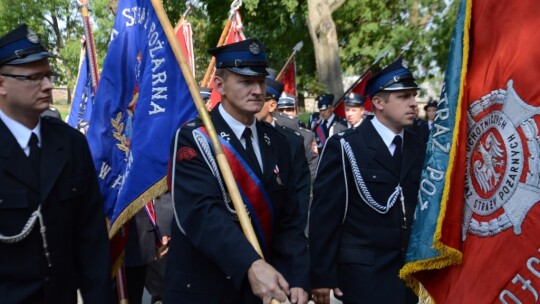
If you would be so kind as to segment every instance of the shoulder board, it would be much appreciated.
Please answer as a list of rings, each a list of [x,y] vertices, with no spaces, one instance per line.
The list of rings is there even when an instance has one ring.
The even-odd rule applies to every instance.
[[[276,125],[276,127],[278,127],[285,131],[285,132],[296,135],[296,136],[300,136],[302,135],[298,132],[294,130],[287,127],[283,126]]]
[[[358,133],[359,129],[357,128],[350,128],[336,134],[334,134],[342,138],[345,138],[353,134]]]
[[[69,126],[69,125],[60,119],[50,116],[42,116],[41,119],[54,124]]]
[[[203,124],[201,120],[197,117],[183,124],[182,127],[184,129],[195,129],[201,127]]]
[[[264,132],[277,136],[278,136],[286,140],[285,135],[282,134],[279,130],[269,123],[265,121],[258,121],[257,124],[261,127]]]

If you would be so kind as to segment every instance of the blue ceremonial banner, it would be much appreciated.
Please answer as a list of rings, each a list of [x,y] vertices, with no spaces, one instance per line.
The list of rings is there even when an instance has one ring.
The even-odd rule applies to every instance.
[[[174,133],[180,125],[196,116],[196,109],[181,70],[150,1],[144,0],[121,0],[118,6],[116,18],[96,95],[91,124],[87,136],[98,175],[107,217],[110,221],[110,238],[114,235],[124,224],[150,200],[166,192],[166,181],[167,167],[170,144]]]
[[[450,53],[436,117],[427,146],[426,155],[416,210],[406,258],[406,265],[402,268],[400,275],[419,295],[424,302],[429,296],[420,287],[418,283],[418,276],[422,271],[441,268],[458,263],[461,259],[461,253],[459,249],[459,233],[457,239],[452,239],[444,229],[450,224],[460,232],[461,220],[460,214],[449,216],[449,212],[454,212],[455,208],[448,207],[447,204],[454,165],[454,161],[459,142],[458,137],[464,135],[459,133],[461,116],[460,103],[462,93],[461,86],[467,67],[468,39],[465,35],[470,19],[467,13],[467,1],[462,1],[460,7],[452,40]],[[456,223],[442,223],[454,219]],[[459,206],[459,213],[463,207]]]
[[[92,84],[90,75],[89,62],[86,50],[83,49],[81,58],[83,56],[79,69],[78,76],[75,90],[67,123],[71,126],[80,130],[81,132],[86,133],[87,127],[91,117],[93,103],[94,101],[94,94],[92,90]]]

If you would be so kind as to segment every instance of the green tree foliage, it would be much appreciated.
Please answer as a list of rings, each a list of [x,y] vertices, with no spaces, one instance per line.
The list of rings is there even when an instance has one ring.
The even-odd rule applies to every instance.
[[[50,52],[55,55],[55,60],[51,61],[53,68],[61,74],[60,82],[72,89],[75,84],[80,57],[81,45],[81,39],[84,33],[81,13],[76,1],[56,0],[0,0],[0,33],[5,33],[24,23],[28,24],[31,29],[37,33]],[[110,29],[112,27],[111,14],[106,8],[108,0],[95,0],[90,2],[94,5],[91,15],[93,26],[98,27],[94,32],[98,54],[98,59],[102,61],[106,51]]]
[[[401,52],[401,48],[409,41],[413,42],[411,49],[404,54],[404,58],[409,62],[418,77],[423,80],[440,77],[446,65],[452,31],[457,15],[458,0],[449,5],[444,0],[418,0],[396,1],[364,0],[348,0],[334,15],[334,19],[337,25],[341,51],[341,59],[345,74],[357,74],[364,68],[370,65],[378,55],[385,50],[389,50],[389,55],[381,62],[381,66],[388,63]]]
[[[380,65],[387,64],[400,52],[400,48],[410,40],[414,42],[411,50],[406,53],[405,57],[422,80],[439,77],[445,68],[450,40],[459,0],[402,0],[398,1],[378,0],[348,0],[332,15],[337,27],[340,49],[340,57],[344,75],[359,75],[384,49],[391,52]],[[317,80],[313,45],[306,25],[307,9],[307,0],[244,0],[240,10],[244,23],[244,32],[247,37],[257,37],[267,45],[270,66],[279,71],[291,53],[294,46],[300,41],[304,41],[304,47],[296,57],[299,88],[315,94],[325,89]],[[53,63],[64,76],[61,81],[73,88],[77,73],[83,28],[81,15],[75,1],[59,0],[0,0],[0,35],[24,22],[37,32],[57,58]],[[197,79],[201,81],[210,60],[206,50],[216,45],[227,19],[232,0],[192,0],[194,7],[188,18],[193,28],[196,59]],[[116,0],[89,0],[98,60],[100,67],[104,60],[114,19],[110,7],[116,8]],[[173,27],[186,10],[185,2],[176,0],[162,0]]]

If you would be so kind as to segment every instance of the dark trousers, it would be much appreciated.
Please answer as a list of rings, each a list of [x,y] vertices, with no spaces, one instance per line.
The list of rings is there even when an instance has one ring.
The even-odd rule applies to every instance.
[[[139,266],[125,267],[127,294],[128,300],[130,304],[142,304],[142,299],[145,286],[152,297],[151,302],[152,304],[158,301],[162,301],[162,297],[164,288],[165,259],[161,259],[159,260],[155,260],[148,264]],[[118,299],[116,299],[116,303],[118,303]]]

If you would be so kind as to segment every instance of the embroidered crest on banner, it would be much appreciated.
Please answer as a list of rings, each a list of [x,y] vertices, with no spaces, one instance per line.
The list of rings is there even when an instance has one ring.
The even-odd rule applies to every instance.
[[[465,205],[463,227],[463,240],[468,233],[482,237],[494,236],[511,227],[516,235],[521,234],[521,226],[529,210],[539,201],[540,193],[540,150],[539,131],[534,116],[540,114],[540,107],[533,107],[521,99],[513,87],[513,81],[509,80],[507,91],[501,89],[493,91],[470,104],[468,111],[468,127],[466,176],[465,191]]]

